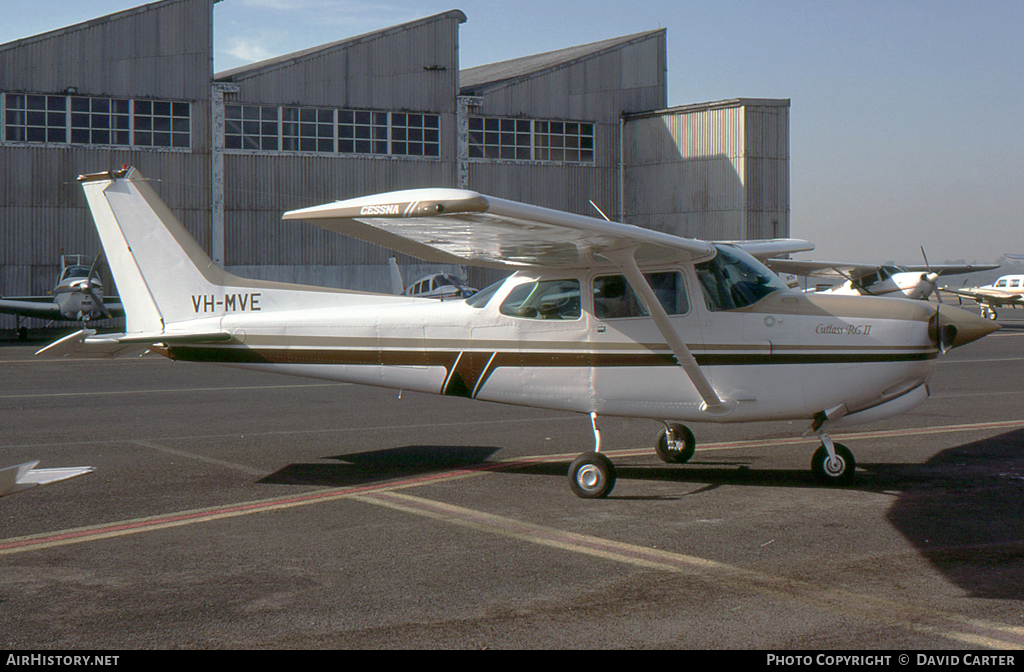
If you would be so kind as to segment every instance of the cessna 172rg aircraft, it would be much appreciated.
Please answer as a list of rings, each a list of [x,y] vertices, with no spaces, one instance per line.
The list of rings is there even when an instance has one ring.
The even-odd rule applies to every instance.
[[[791,291],[759,261],[736,245],[710,243],[454,189],[421,189],[368,196],[285,213],[285,220],[303,220],[438,264],[477,264],[516,272],[464,301],[437,301],[249,280],[228,274],[215,265],[136,170],[126,169],[80,177],[126,312],[126,333],[101,336],[86,328],[39,351],[58,355],[90,348],[108,354],[143,345],[176,360],[220,363],[270,371],[589,414],[595,438],[594,449],[577,457],[569,467],[570,488],[581,498],[605,497],[615,484],[615,466],[601,452],[599,416],[643,417],[665,423],[655,448],[664,461],[685,462],[694,454],[695,437],[681,422],[743,422],[805,418],[822,443],[812,459],[812,471],[824,482],[847,483],[856,467],[852,453],[829,437],[834,428],[891,417],[923,402],[939,353],[981,337],[999,327],[965,311],[916,301],[805,294]],[[806,242],[752,242],[749,248],[760,254],[807,248]]]

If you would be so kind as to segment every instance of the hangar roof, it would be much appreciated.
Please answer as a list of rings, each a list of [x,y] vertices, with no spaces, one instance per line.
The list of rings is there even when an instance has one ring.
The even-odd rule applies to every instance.
[[[562,49],[460,70],[460,89],[462,95],[476,95],[552,71],[576,62],[585,60],[630,44],[642,41],[667,32],[663,28]]]
[[[313,47],[216,73],[213,79],[223,82],[237,82],[281,68],[297,64],[305,60],[319,57],[327,53],[344,50],[358,44],[386,37],[439,20],[453,18],[462,24],[468,20],[461,10],[450,10],[445,12],[426,17],[410,22],[334,42]]]
[[[168,5],[175,4],[184,0],[162,0],[137,7],[131,8],[53,30],[1,44],[0,50],[10,49],[45,40],[59,37],[94,27],[134,15],[159,10]]]

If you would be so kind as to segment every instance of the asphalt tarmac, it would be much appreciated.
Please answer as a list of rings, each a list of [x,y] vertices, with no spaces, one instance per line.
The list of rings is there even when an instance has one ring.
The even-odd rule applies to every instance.
[[[1002,310],[1003,330],[942,357],[932,380],[930,400],[904,416],[835,433],[858,458],[858,478],[848,488],[818,486],[808,468],[817,441],[801,437],[805,424],[693,425],[699,448],[688,465],[665,465],[654,456],[655,421],[604,419],[603,448],[618,467],[618,485],[607,500],[583,501],[570,493],[565,471],[575,455],[593,448],[589,417],[355,386],[148,357],[106,361],[34,358],[39,342],[0,344],[0,467],[38,459],[41,467],[94,466],[93,474],[0,499],[0,649],[560,648],[821,649],[829,650],[1022,649],[1024,641],[1024,311]]]

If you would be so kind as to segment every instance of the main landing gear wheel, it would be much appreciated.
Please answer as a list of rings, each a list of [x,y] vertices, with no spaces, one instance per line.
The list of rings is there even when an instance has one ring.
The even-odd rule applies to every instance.
[[[832,485],[843,485],[852,481],[856,467],[856,462],[852,453],[847,447],[841,444],[834,443],[835,459],[830,459],[826,448],[823,444],[813,455],[811,463],[812,472],[817,480],[822,483]]]
[[[997,319],[997,313],[994,309],[990,308],[986,308],[982,310],[982,316],[985,318],[993,321]]]
[[[655,445],[655,449],[658,456],[664,463],[687,463],[693,456],[695,452],[695,437],[691,430],[682,424],[672,424],[659,432]],[[669,435],[669,427],[671,431],[671,441]]]
[[[572,462],[569,468],[568,474],[572,491],[579,497],[588,499],[605,498],[612,490],[616,481],[616,474],[614,466],[609,459],[599,453],[594,452],[581,455]]]

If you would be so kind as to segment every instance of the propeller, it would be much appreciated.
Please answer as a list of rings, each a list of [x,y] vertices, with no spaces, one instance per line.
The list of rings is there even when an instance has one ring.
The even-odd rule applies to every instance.
[[[929,322],[929,334],[939,349],[940,353],[944,354],[952,348],[958,333],[958,328],[954,324],[948,323],[943,326],[940,313],[941,309],[941,304],[936,309],[935,315]]]
[[[921,282],[929,287],[922,294],[922,299],[927,300],[934,293],[939,304],[943,304],[940,290],[938,290],[937,283],[940,273],[936,272],[932,272],[926,253],[923,246],[920,247],[927,271],[921,277]]]
[[[111,319],[112,315],[105,305],[101,296],[95,291],[97,285],[102,285],[98,281],[96,286],[93,283],[93,279],[98,277],[98,271],[99,265],[103,257],[102,252],[97,254],[91,267],[85,285],[85,290],[92,298],[95,304],[103,313],[107,317]]]

